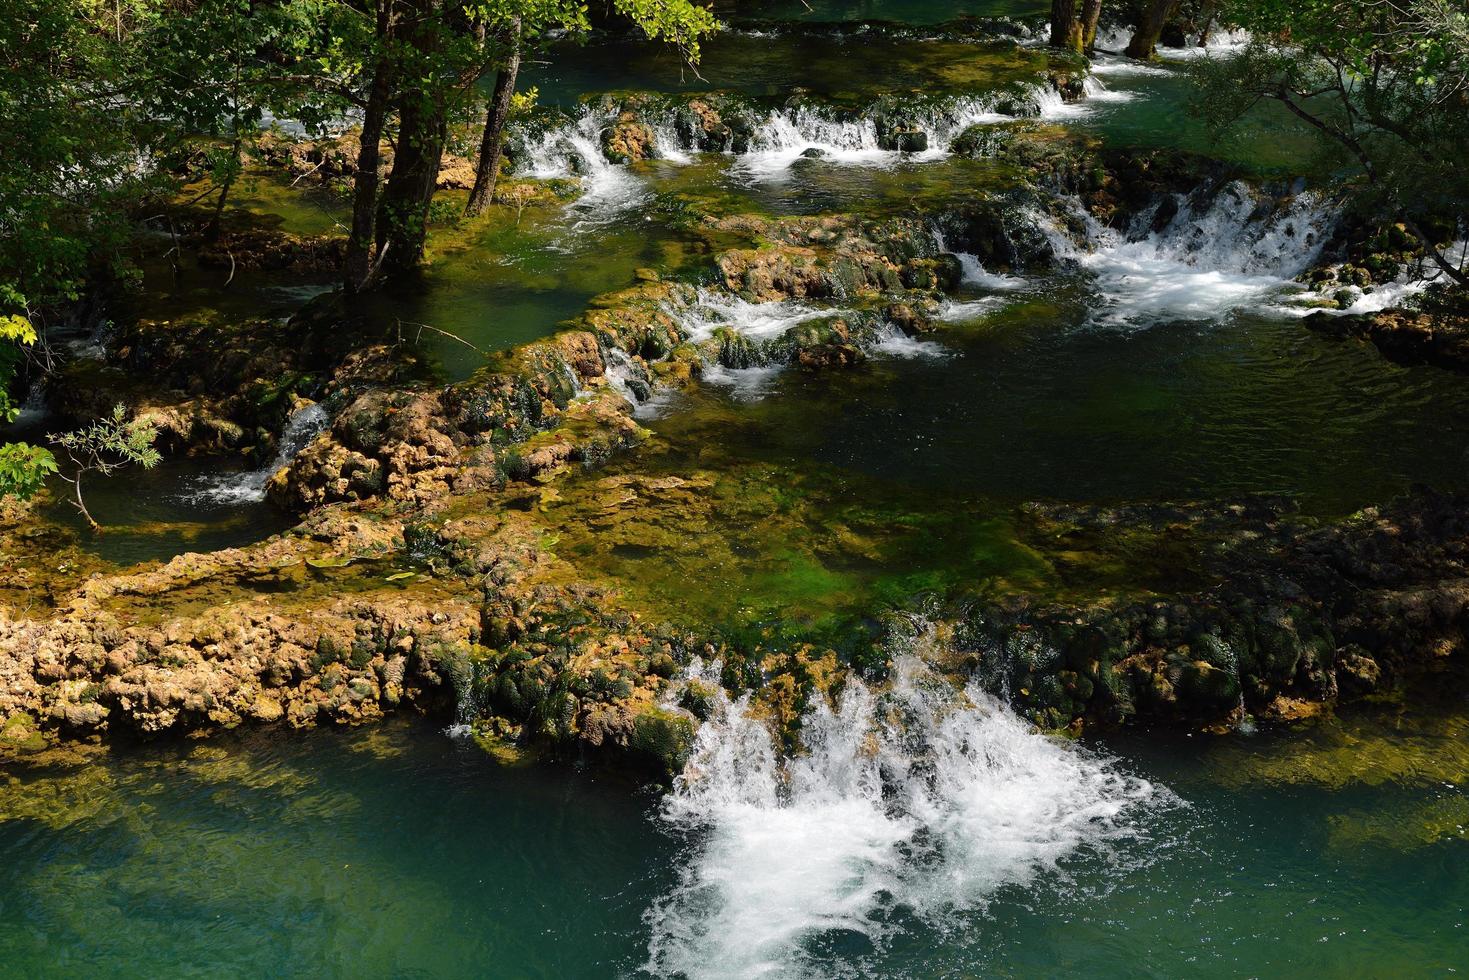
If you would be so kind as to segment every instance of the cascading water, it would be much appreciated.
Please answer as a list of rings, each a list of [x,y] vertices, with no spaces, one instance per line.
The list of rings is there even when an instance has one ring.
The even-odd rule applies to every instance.
[[[256,470],[241,473],[206,477],[189,495],[192,499],[224,504],[242,504],[264,500],[266,486],[272,476],[286,465],[327,426],[331,418],[321,404],[313,403],[295,412],[290,418],[280,438],[276,456],[266,465]]]
[[[935,342],[914,340],[888,321],[874,322],[870,316],[839,307],[820,307],[795,300],[754,303],[733,294],[701,288],[692,302],[668,306],[668,313],[677,321],[686,341],[702,343],[712,340],[720,329],[728,330],[747,343],[740,362],[707,363],[701,378],[707,383],[729,388],[738,398],[751,399],[764,395],[788,356],[777,342],[793,328],[808,322],[845,316],[851,323],[866,322],[866,327],[853,332],[852,341],[871,351],[897,357],[924,357],[947,356],[948,352]]]
[[[768,340],[778,337],[798,324],[841,314],[843,310],[813,306],[793,300],[753,303],[733,294],[711,290],[701,289],[693,303],[669,309],[688,340],[697,343],[710,339],[718,328],[723,327],[751,340]]]
[[[1284,307],[1285,311],[1299,316],[1321,311],[1333,315],[1366,314],[1403,306],[1416,296],[1432,286],[1444,282],[1447,278],[1439,267],[1428,258],[1404,265],[1391,281],[1373,286],[1369,292],[1354,286],[1338,287],[1329,289],[1330,296],[1317,292],[1305,294],[1305,298],[1318,301],[1328,299],[1341,302],[1338,294],[1345,292],[1352,300],[1345,305],[1337,308],[1297,304]],[[1469,267],[1469,239],[1451,244],[1444,252],[1444,258],[1450,265],[1461,269]]]
[[[873,120],[865,118],[837,120],[807,106],[792,110],[773,111],[760,125],[749,151],[740,155],[738,166],[741,171],[757,178],[772,177],[787,171],[799,158],[814,156],[837,163],[852,165],[882,165],[898,156],[879,146],[877,127]]]
[[[1082,98],[1069,100],[1053,86],[1037,85],[1032,87],[1032,99],[1036,107],[1036,116],[1045,121],[1063,121],[1076,119],[1091,113],[1098,104],[1130,101],[1137,96],[1133,92],[1109,89],[1101,79],[1089,74],[1082,81]]]
[[[952,255],[958,262],[961,272],[960,287],[980,291],[986,294],[975,298],[950,298],[943,300],[937,318],[946,322],[962,322],[970,320],[1004,306],[1006,302],[1002,294],[1026,288],[1026,280],[1020,277],[987,271],[977,256],[971,253],[954,251],[949,248],[942,228],[934,227],[931,231],[938,251]]]
[[[1175,198],[1176,212],[1160,230],[1150,230],[1157,211],[1139,216],[1133,232],[1125,235],[1099,225],[1074,198],[1068,206],[1085,231],[1086,245],[1081,248],[1050,218],[1036,215],[1037,225],[1047,232],[1058,256],[1072,259],[1092,274],[1099,301],[1091,316],[1094,323],[1134,327],[1173,320],[1211,321],[1245,307],[1268,307],[1272,299],[1301,288],[1291,281],[1316,259],[1335,225],[1339,211],[1334,202],[1308,190],[1278,201],[1238,180],[1211,195],[1199,193]]]
[[[604,375],[609,386],[626,400],[632,406],[634,416],[649,417],[659,414],[666,405],[668,392],[656,390],[652,387],[645,369],[639,369],[630,356],[618,348],[609,347],[604,351],[605,360]]]
[[[821,109],[808,106],[772,111],[760,125],[750,150],[739,156],[738,169],[759,179],[779,176],[800,158],[813,156],[836,164],[866,166],[889,166],[899,161],[928,162],[948,157],[954,139],[971,126],[1015,122],[1016,116],[996,111],[997,96],[954,98],[934,107],[906,112],[904,135],[891,134],[885,141],[873,112],[853,117],[837,117]],[[894,148],[900,140],[910,141],[910,150]],[[1038,97],[1034,102],[1037,115],[1041,110]]]
[[[998,125],[1026,118],[1063,119],[1076,117],[1089,111],[1083,101],[1067,102],[1054,86],[1037,83],[1018,92],[997,92],[938,100],[927,107],[904,107],[900,128],[887,133],[878,120],[892,110],[878,104],[861,113],[850,113],[815,104],[772,109],[755,125],[749,146],[735,154],[737,171],[754,180],[779,179],[802,158],[817,158],[839,165],[887,167],[903,161],[923,163],[947,158],[957,137],[970,127]],[[581,178],[585,189],[578,205],[590,215],[624,210],[646,197],[645,186],[624,167],[607,160],[600,136],[615,120],[614,110],[588,107],[570,124],[547,130],[528,143],[516,168],[522,175],[540,178]],[[654,113],[647,117],[657,158],[678,164],[690,163],[698,147],[678,129],[673,115]],[[1089,77],[1083,82],[1087,100],[1114,101],[1130,98],[1130,93],[1110,92],[1099,80]]]
[[[580,224],[595,223],[609,219],[643,201],[648,193],[644,184],[625,167],[617,165],[607,159],[601,144],[601,134],[614,120],[611,111],[588,109],[569,125],[547,130],[527,145],[516,170],[521,175],[543,179],[578,178],[582,184],[582,193],[572,206]]]
[[[657,975],[691,977],[816,976],[832,964],[815,950],[818,944],[858,937],[877,953],[895,932],[972,921],[996,891],[1006,886],[1057,887],[1069,861],[1101,856],[1115,872],[1139,865],[1148,811],[1178,804],[1169,792],[1118,770],[1109,760],[1040,734],[1001,703],[973,685],[961,691],[910,655],[898,659],[890,686],[881,690],[852,681],[835,708],[819,703],[802,721],[806,754],[783,758],[746,701],[720,699],[663,809],[664,820],[688,838],[689,857],[676,886],[645,914],[651,933],[646,970]]]

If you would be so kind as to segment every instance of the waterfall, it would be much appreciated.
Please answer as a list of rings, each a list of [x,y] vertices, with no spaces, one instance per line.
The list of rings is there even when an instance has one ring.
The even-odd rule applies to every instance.
[[[325,429],[330,420],[328,413],[319,403],[312,403],[296,411],[290,418],[279,440],[277,453],[269,463],[258,469],[241,473],[209,475],[199,480],[195,488],[188,495],[190,499],[221,504],[241,504],[264,500],[266,486],[272,476],[291,462],[297,454]]]
[[[754,340],[767,340],[777,338],[793,327],[805,322],[841,315],[845,310],[817,307],[794,300],[753,303],[733,294],[700,288],[693,303],[668,309],[688,341],[698,343],[711,339],[718,328],[725,327],[742,336]]]
[[[1018,99],[1005,99],[1002,94],[959,97],[925,107],[913,107],[902,114],[903,129],[884,137],[876,118],[886,111],[876,106],[856,116],[839,116],[819,107],[805,106],[774,110],[760,123],[749,151],[738,155],[737,166],[740,171],[759,180],[782,176],[799,159],[812,157],[841,165],[886,167],[905,161],[924,163],[947,158],[954,140],[971,126],[1003,124],[1028,115],[1044,115],[1044,106],[1052,95],[1059,104],[1060,96],[1052,89],[1038,85]],[[1004,104],[1013,109],[1018,100],[1021,115],[998,111],[997,106]],[[909,150],[897,149],[895,144],[905,139],[913,141]]]
[[[1032,85],[1031,97],[1037,108],[1037,116],[1044,121],[1060,121],[1076,119],[1092,113],[1098,104],[1130,101],[1136,97],[1135,93],[1109,89],[1102,80],[1091,73],[1082,80],[1083,98],[1068,102],[1059,90],[1049,85]]]
[[[1120,771],[1109,759],[1038,733],[999,701],[972,685],[961,690],[908,654],[897,660],[890,687],[880,689],[852,680],[835,707],[819,702],[802,721],[805,754],[783,757],[746,698],[732,702],[720,695],[710,718],[701,728],[690,760],[662,808],[662,819],[688,840],[689,856],[677,884],[645,913],[651,936],[646,970],[662,977],[818,976],[831,970],[817,946],[840,937],[860,936],[876,950],[905,925],[968,927],[999,888],[1063,888],[1067,863],[1097,856],[1115,874],[1141,864],[1148,811],[1178,803],[1167,791]]]
[[[1132,93],[1110,91],[1099,79],[1088,76],[1083,83],[1086,100],[1068,103],[1052,84],[1038,84],[980,94],[924,100],[899,107],[880,101],[856,113],[817,103],[772,108],[754,123],[748,146],[733,154],[737,171],[754,180],[780,179],[799,160],[815,157],[838,165],[888,167],[904,161],[924,163],[947,158],[957,137],[970,127],[998,125],[1026,118],[1070,119],[1090,111],[1086,103],[1127,100]],[[591,216],[626,210],[646,198],[646,188],[625,166],[609,162],[602,147],[602,133],[617,120],[618,109],[588,106],[573,120],[528,139],[515,168],[520,175],[539,178],[580,178],[584,193],[576,206]],[[658,158],[680,165],[691,162],[697,147],[676,123],[676,113],[668,109],[637,110],[653,133],[653,145]]]
[[[665,408],[670,393],[666,390],[654,390],[645,368],[640,368],[626,352],[614,347],[607,347],[605,351],[604,376],[609,386],[626,400],[632,407],[634,416],[649,417],[659,414]]]
[[[1215,321],[1240,308],[1268,308],[1275,297],[1301,288],[1290,281],[1314,262],[1338,221],[1339,209],[1335,202],[1308,190],[1278,200],[1241,181],[1233,181],[1214,193],[1179,194],[1168,202],[1174,213],[1162,223],[1157,209],[1139,216],[1131,233],[1124,234],[1098,224],[1074,197],[1061,202],[1084,232],[1085,244],[1080,247],[1052,218],[1033,212],[1033,220],[1049,237],[1058,256],[1071,259],[1091,274],[1099,299],[1092,312],[1093,323],[1133,327],[1171,320]]]
[[[987,271],[976,255],[951,249],[942,228],[935,224],[929,229],[938,252],[953,255],[960,265],[961,273],[961,284],[991,291],[1011,291],[1024,288],[1027,281],[1021,277]],[[1036,221],[1037,217],[1035,212],[1024,212],[1027,220]]]
[[[1158,45],[1158,55],[1163,58],[1173,60],[1187,60],[1204,57],[1217,57],[1233,55],[1242,51],[1252,40],[1250,33],[1242,30],[1213,31],[1206,43],[1201,45],[1195,42],[1185,47],[1177,48]]]
[[[802,106],[793,110],[773,110],[759,126],[749,151],[739,156],[738,166],[741,171],[756,177],[771,177],[784,172],[800,158],[814,156],[837,163],[851,165],[878,165],[889,162],[897,156],[879,146],[876,123],[870,118],[835,119],[811,107]]]
[[[517,174],[541,179],[578,178],[582,184],[582,195],[570,206],[579,216],[578,224],[599,223],[633,207],[645,200],[648,194],[645,185],[625,167],[613,163],[606,158],[601,142],[602,133],[616,118],[612,111],[588,109],[568,125],[549,129],[527,143],[522,160],[517,162]]]

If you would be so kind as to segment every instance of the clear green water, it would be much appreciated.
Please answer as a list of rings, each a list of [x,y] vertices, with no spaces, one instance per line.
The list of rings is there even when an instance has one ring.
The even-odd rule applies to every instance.
[[[851,35],[784,33],[776,36],[734,31],[704,41],[697,73],[683,65],[676,54],[647,42],[620,39],[585,47],[563,45],[552,48],[545,61],[522,71],[525,86],[537,86],[542,103],[568,105],[585,94],[624,90],[643,90],[664,92],[726,90],[757,96],[786,96],[802,91],[839,100],[865,102],[886,94],[913,91],[934,94],[959,91],[980,92],[1013,81],[1036,81],[1050,61],[1044,49],[1019,48],[1013,42],[976,43],[936,40],[916,41],[875,32]]]
[[[109,479],[93,479],[84,486],[87,507],[104,530],[99,534],[90,533],[68,495],[71,487],[52,480],[53,499],[45,508],[46,517],[71,533],[71,540],[97,557],[124,566],[189,552],[207,552],[256,542],[295,525],[291,516],[262,500],[218,499],[204,491],[248,467],[244,461],[223,464],[219,459],[167,459],[152,470],[126,470]]]
[[[504,770],[473,748],[421,727],[393,723],[371,730],[137,749],[67,772],[18,775],[0,786],[0,959],[8,976],[488,976],[602,977],[634,975],[646,959],[652,926],[644,914],[700,856],[703,839],[675,834],[658,818],[656,797],[571,768]],[[894,933],[877,945],[848,934],[812,934],[800,946],[825,958],[822,974],[909,977],[1089,974],[1100,976],[1424,976],[1469,966],[1462,936],[1469,904],[1469,813],[1462,705],[1444,718],[1409,726],[1389,718],[1292,738],[1132,739],[1105,747],[1121,759],[1114,767],[1165,785],[1184,802],[1150,814],[1144,839],[1118,842],[1110,858],[1080,852],[1024,884],[1002,886],[973,911],[940,916],[891,911]]]

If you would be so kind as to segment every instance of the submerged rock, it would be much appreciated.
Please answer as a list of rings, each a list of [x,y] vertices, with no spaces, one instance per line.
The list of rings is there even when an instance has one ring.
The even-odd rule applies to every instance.
[[[1305,318],[1306,325],[1316,332],[1339,338],[1359,338],[1374,344],[1388,359],[1405,364],[1431,364],[1457,371],[1469,371],[1469,314],[1445,310],[1388,310],[1376,313],[1339,315],[1325,312],[1315,312]]]
[[[1385,507],[1367,510],[1343,522],[1312,528],[1271,502],[1236,508],[1070,512],[1037,510],[1051,542],[1069,535],[1140,533],[1201,535],[1215,544],[1190,562],[1190,572],[1214,583],[1157,597],[1069,602],[1013,596],[1000,603],[978,605],[960,629],[961,642],[990,686],[1008,692],[1019,709],[1047,727],[1062,727],[1078,719],[1103,726],[1164,720],[1199,727],[1233,724],[1243,712],[1286,720],[1301,717],[1306,707],[1367,695],[1469,652],[1469,494],[1446,495],[1420,490]]]

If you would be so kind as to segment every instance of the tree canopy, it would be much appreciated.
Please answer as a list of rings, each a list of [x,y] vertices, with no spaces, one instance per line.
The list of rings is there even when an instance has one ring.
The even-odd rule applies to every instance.
[[[1234,125],[1262,100],[1275,100],[1311,126],[1348,167],[1363,178],[1355,202],[1360,208],[1401,218],[1444,271],[1461,285],[1469,284],[1464,272],[1443,260],[1443,234],[1434,234],[1432,221],[1462,221],[1469,213],[1469,180],[1463,179],[1463,148],[1469,145],[1469,6],[1454,0],[1407,0],[1369,4],[1353,0],[1229,0],[1224,16],[1250,32],[1253,40],[1236,58],[1199,60],[1194,66],[1195,110],[1220,131]]]

